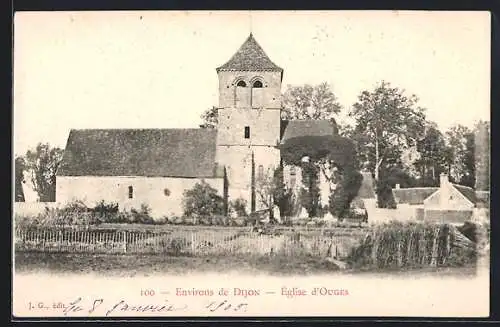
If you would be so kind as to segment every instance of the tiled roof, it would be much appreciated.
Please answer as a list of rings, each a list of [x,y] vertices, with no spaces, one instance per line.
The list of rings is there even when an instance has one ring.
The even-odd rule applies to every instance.
[[[246,40],[236,53],[231,58],[228,62],[217,68],[217,72],[222,71],[274,71],[283,72],[283,69],[272,62],[262,48],[255,39],[251,33]]]
[[[286,123],[282,122],[282,126],[285,126],[281,142],[283,144],[288,140],[296,137],[309,136],[324,136],[337,134],[337,128],[336,124],[328,120],[291,120]]]
[[[456,184],[452,184],[455,189],[456,189],[470,201],[474,204],[477,202],[476,195],[474,189],[471,188],[466,186]]]
[[[440,189],[436,187],[422,187],[420,188],[410,188],[392,189],[393,196],[397,203],[405,203],[415,205],[423,204],[424,200],[434,193]]]
[[[221,177],[221,167],[216,167],[215,163],[216,141],[216,130],[212,129],[85,129],[83,130],[71,130],[67,143],[63,158],[57,173],[58,176],[138,176],[161,177]]]

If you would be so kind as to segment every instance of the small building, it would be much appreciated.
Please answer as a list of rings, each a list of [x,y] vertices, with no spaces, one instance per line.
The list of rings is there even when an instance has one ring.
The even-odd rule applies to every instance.
[[[456,184],[450,182],[447,174],[441,174],[439,187],[400,188],[398,184],[392,191],[394,198],[396,202],[398,211],[407,213],[414,220],[437,222],[460,223],[471,219],[476,202],[475,193],[472,188]]]
[[[476,199],[474,189],[461,185],[451,183],[446,174],[440,174],[440,186],[438,190],[430,196],[424,200],[425,221],[455,223],[462,223],[472,218],[474,208],[475,208]]]

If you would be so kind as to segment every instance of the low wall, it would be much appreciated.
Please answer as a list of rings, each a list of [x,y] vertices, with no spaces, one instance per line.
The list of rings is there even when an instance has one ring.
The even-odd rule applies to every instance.
[[[473,214],[472,210],[425,210],[425,216],[424,220],[427,222],[440,223],[450,223],[455,224],[453,223],[461,224],[472,219]]]
[[[368,215],[368,223],[382,223],[389,222],[393,220],[401,221],[403,222],[408,221],[417,220],[417,208],[413,206],[407,205],[400,205],[395,209],[378,208],[373,204],[368,206],[365,200],[365,205]]]

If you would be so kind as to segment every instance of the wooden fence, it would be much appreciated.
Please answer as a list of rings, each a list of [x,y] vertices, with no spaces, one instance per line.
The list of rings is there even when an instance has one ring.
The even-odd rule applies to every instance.
[[[140,254],[162,254],[175,256],[186,255],[226,255],[247,254],[266,255],[271,254],[296,255],[303,254],[315,256],[330,256],[340,258],[349,254],[350,249],[358,243],[361,235],[332,235],[312,234],[303,232],[285,233],[278,235],[268,235],[250,232],[246,230],[235,231],[207,230],[192,231],[186,230],[153,232],[149,231],[97,230],[51,229],[27,229],[17,228],[15,232],[15,251],[32,251],[73,253]]]

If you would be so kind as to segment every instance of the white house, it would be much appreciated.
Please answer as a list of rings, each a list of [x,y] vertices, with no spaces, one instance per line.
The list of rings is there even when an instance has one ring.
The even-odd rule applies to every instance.
[[[440,174],[440,187],[400,188],[398,184],[392,191],[398,210],[413,214],[413,219],[437,222],[459,223],[471,219],[476,201],[475,193],[472,188],[456,184],[450,182],[447,174]]]

